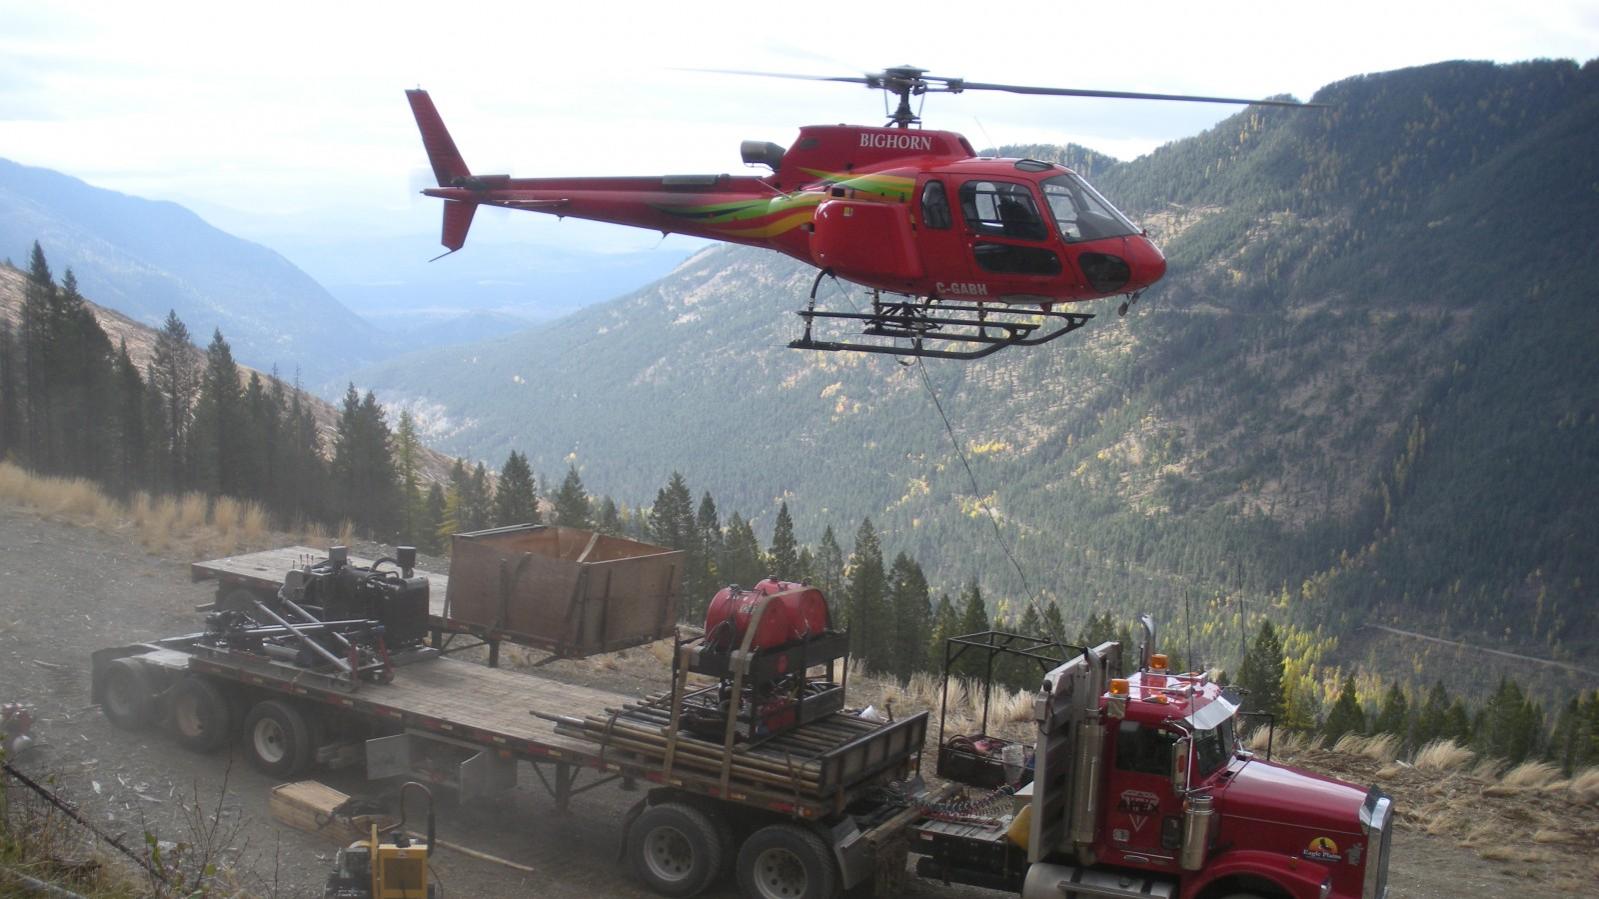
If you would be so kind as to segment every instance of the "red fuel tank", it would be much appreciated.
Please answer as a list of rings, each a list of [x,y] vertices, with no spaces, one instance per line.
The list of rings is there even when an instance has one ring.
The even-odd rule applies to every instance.
[[[815,587],[767,578],[748,591],[735,586],[725,587],[715,595],[708,607],[705,625],[707,640],[715,643],[719,648],[736,649],[741,647],[756,605],[763,596],[771,596],[751,643],[751,649],[766,649],[825,632],[830,624],[827,603],[821,591]],[[728,626],[717,632],[725,622]]]

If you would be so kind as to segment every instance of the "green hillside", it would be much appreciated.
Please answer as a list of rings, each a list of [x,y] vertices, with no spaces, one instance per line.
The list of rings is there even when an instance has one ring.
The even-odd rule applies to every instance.
[[[1420,648],[1355,628],[1374,623],[1599,668],[1599,303],[1599,65],[1543,62],[1506,66],[1458,62],[1353,79],[1320,90],[1324,112],[1246,110],[1205,133],[1120,165],[1077,148],[1005,148],[1089,163],[1100,190],[1147,225],[1169,254],[1170,275],[1122,320],[1107,301],[1087,328],[1050,346],[977,361],[901,366],[892,359],[788,351],[814,270],[756,250],[707,250],[649,289],[513,338],[401,359],[364,373],[359,380],[418,412],[442,447],[498,463],[513,446],[549,475],[575,461],[589,488],[645,505],[675,468],[768,534],[778,501],[786,499],[802,539],[814,542],[825,522],[845,533],[870,514],[888,551],[910,550],[940,590],[977,575],[990,595],[1019,601],[1027,591],[997,544],[982,507],[994,509],[1033,590],[1043,589],[1069,611],[1149,609],[1192,635],[1195,656],[1236,665],[1240,609],[1343,637],[1333,658],[1361,658],[1406,675]],[[923,383],[923,370],[970,457],[982,497],[975,496]]]

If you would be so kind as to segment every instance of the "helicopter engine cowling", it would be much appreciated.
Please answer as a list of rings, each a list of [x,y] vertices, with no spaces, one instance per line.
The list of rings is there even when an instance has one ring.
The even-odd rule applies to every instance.
[[[873,282],[888,278],[908,281],[920,278],[923,272],[907,206],[901,204],[836,198],[824,201],[817,207],[811,239],[811,255],[816,266],[847,278],[856,272],[871,275]]]

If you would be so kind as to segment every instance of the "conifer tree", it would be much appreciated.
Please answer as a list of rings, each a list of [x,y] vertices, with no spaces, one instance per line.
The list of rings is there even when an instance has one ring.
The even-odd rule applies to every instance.
[[[1043,619],[1044,635],[1050,639],[1063,643],[1069,643],[1065,622],[1057,601],[1052,600],[1046,605]]]
[[[51,442],[54,435],[50,408],[49,377],[56,358],[55,284],[40,243],[34,241],[20,315],[21,377],[25,452],[29,464],[48,471],[57,457]]]
[[[596,530],[603,534],[614,536],[621,536],[626,528],[623,519],[623,511],[612,497],[606,495],[601,499],[596,517]]]
[[[58,464],[66,472],[104,482],[112,468],[111,449],[115,441],[115,419],[111,405],[113,394],[113,355],[110,342],[78,288],[76,279],[70,268],[65,271],[61,287],[54,294],[52,347],[53,367],[47,374],[53,425],[59,432],[50,440],[61,454]]]
[[[242,454],[246,464],[241,480],[249,496],[268,503],[276,492],[276,464],[281,438],[283,408],[274,404],[274,393],[270,392],[258,372],[252,371],[243,394],[244,419],[247,442]],[[281,400],[280,390],[275,396]]]
[[[747,588],[751,587],[766,576],[765,563],[753,528],[735,511],[728,523],[723,554],[722,579]]]
[[[479,461],[473,468],[470,479],[470,488],[465,495],[469,507],[467,511],[471,522],[471,528],[475,530],[490,527],[494,511],[494,489],[488,478],[487,470],[483,462]]]
[[[1322,728],[1328,745],[1335,743],[1338,739],[1346,734],[1363,734],[1366,729],[1366,721],[1364,712],[1359,703],[1353,674],[1348,674]]]
[[[768,570],[773,575],[783,580],[798,581],[803,575],[799,561],[798,548],[794,532],[793,522],[785,500],[780,505],[774,526]]]
[[[893,646],[892,673],[901,681],[907,680],[912,674],[926,669],[928,662],[927,650],[932,626],[929,587],[921,567],[903,551],[895,557],[890,573],[888,612]]]
[[[679,605],[680,617],[692,621],[701,619],[713,591],[704,579],[703,549],[695,517],[692,498],[683,476],[674,470],[667,485],[658,491],[649,515],[651,539],[657,544],[684,552],[682,588],[683,595]]]
[[[239,373],[229,345],[218,328],[207,350],[193,422],[193,483],[211,495],[246,496],[241,483],[246,464],[245,451],[249,444],[245,432],[244,402],[239,383]]]
[[[570,466],[559,488],[552,498],[552,518],[555,525],[587,529],[592,527],[592,507],[590,497],[584,489],[581,478],[575,466]]]
[[[800,546],[797,557],[797,569],[793,579],[802,583],[814,584],[816,580],[815,567],[815,560],[811,550],[808,546]]]
[[[928,668],[936,673],[944,674],[943,667],[945,662],[948,638],[960,634],[960,615],[947,592],[941,594],[932,616],[932,624],[927,649]]]
[[[1041,671],[1039,663],[1029,658],[1011,654],[1003,654],[998,661],[1002,661],[997,676],[1003,685],[1013,691],[1038,688]],[[1015,625],[1009,627],[1013,632],[1025,637],[1044,638],[1042,617],[1038,613],[1036,603],[1025,603],[1024,611]],[[1017,644],[1020,649],[1028,644]]]
[[[191,485],[188,477],[189,437],[195,398],[199,388],[199,371],[188,329],[173,311],[169,312],[155,344],[151,365],[151,376],[146,383],[163,401],[161,418],[166,430],[161,443],[161,453],[168,465],[167,486],[174,491],[183,491]]]
[[[1391,734],[1399,738],[1401,747],[1408,743],[1410,723],[1410,712],[1407,698],[1397,681],[1392,683],[1386,692],[1378,714],[1372,725],[1372,733]]]
[[[444,486],[438,482],[433,482],[429,487],[418,527],[417,546],[424,552],[436,555],[443,555],[449,547],[449,536],[454,532],[444,533],[446,529],[446,502]]]
[[[991,629],[987,608],[977,579],[973,576],[961,597],[959,608],[960,616],[957,632],[951,636],[962,636],[986,632]],[[968,648],[956,663],[955,673],[968,677],[981,677],[987,674],[987,664],[981,653]]]
[[[279,468],[281,472],[281,487],[277,496],[278,507],[286,513],[311,520],[329,520],[332,510],[329,505],[330,470],[324,458],[321,431],[297,381],[289,396],[287,413],[285,417],[285,439]]]
[[[21,399],[21,373],[18,361],[18,344],[9,319],[0,314],[0,460],[13,458],[20,450],[22,440]]]
[[[1438,680],[1430,689],[1416,716],[1414,739],[1418,747],[1424,746],[1435,740],[1444,738],[1450,702],[1447,691],[1442,681]]]
[[[699,534],[699,542],[703,552],[700,576],[704,583],[718,587],[732,583],[733,579],[727,575],[725,561],[726,543],[716,504],[708,491],[704,491],[700,500],[695,519]]]
[[[120,342],[114,368],[117,433],[112,485],[115,494],[125,497],[147,482],[146,452],[148,445],[146,430],[146,399],[144,382],[129,354],[125,340]]]
[[[382,410],[371,390],[362,398],[351,383],[347,390],[334,438],[334,455],[331,467],[335,493],[341,512],[355,522],[383,536],[391,536],[398,520],[399,485],[391,450],[391,436]]]
[[[400,493],[399,541],[420,546],[428,531],[424,522],[426,498],[421,488],[420,459],[420,442],[416,433],[414,419],[407,410],[402,410],[396,425],[393,442],[395,463]]]
[[[1236,684],[1248,694],[1245,701],[1246,711],[1270,714],[1281,718],[1284,712],[1283,677],[1286,664],[1282,647],[1275,628],[1269,620],[1264,620],[1239,669]]]
[[[815,556],[815,585],[821,589],[834,609],[844,609],[846,603],[844,574],[845,560],[842,550],[835,537],[831,525],[826,525]]]
[[[851,633],[851,651],[870,671],[893,671],[896,664],[891,626],[888,620],[887,595],[887,581],[879,538],[869,517],[864,519],[857,532],[848,570],[848,625]]]
[[[500,527],[524,524],[542,524],[538,508],[537,491],[535,480],[526,457],[516,450],[512,450],[502,467],[495,495],[494,525]]]

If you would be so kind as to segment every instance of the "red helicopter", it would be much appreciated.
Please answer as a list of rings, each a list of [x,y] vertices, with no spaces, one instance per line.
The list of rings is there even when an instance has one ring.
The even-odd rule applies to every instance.
[[[526,178],[471,174],[425,90],[406,91],[439,186],[422,193],[445,200],[442,243],[452,253],[463,246],[476,209],[488,205],[595,220],[773,249],[820,268],[793,348],[971,359],[1008,347],[1040,345],[1083,326],[1093,315],[1057,309],[1062,304],[1122,295],[1121,313],[1166,272],[1165,257],[1144,231],[1069,168],[1040,160],[979,157],[965,136],[922,128],[910,100],[928,93],[991,90],[1027,94],[1308,107],[1299,102],[990,84],[929,75],[922,69],[904,66],[862,76],[829,77],[747,72],[736,73],[865,84],[899,100],[886,126],[805,125],[792,147],[746,140],[740,150],[745,164],[770,167],[770,176],[678,175],[643,177]],[[816,306],[817,286],[829,275],[869,288],[871,311],[826,310]],[[859,323],[860,337],[850,341],[817,339],[812,332],[818,319]]]

